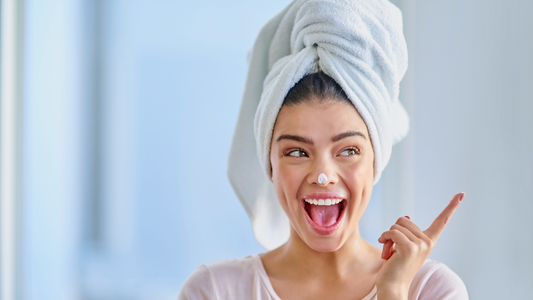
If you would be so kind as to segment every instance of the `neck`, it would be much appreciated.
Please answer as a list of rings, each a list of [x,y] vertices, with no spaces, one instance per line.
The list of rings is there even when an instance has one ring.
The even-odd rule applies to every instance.
[[[375,268],[375,257],[377,249],[360,237],[358,229],[344,242],[342,246],[334,251],[328,252],[323,252],[317,251],[311,248],[299,237],[297,233],[291,230],[291,235],[289,241],[279,248],[273,251],[278,261],[297,274],[294,275],[317,278],[330,279],[342,278],[353,272],[363,273],[370,272]]]

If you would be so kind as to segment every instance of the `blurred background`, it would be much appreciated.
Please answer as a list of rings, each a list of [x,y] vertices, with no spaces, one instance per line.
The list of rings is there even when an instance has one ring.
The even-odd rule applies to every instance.
[[[291,1],[285,0],[254,1],[98,0],[25,0],[21,8],[22,74],[20,197],[15,231],[18,238],[17,299],[95,299],[176,299],[183,282],[200,264],[265,252],[254,238],[250,222],[230,186],[226,174],[226,164],[247,70],[246,58],[261,27]],[[403,11],[410,64],[399,95],[411,117],[411,131],[407,139],[394,147],[392,160],[376,188],[362,222],[362,235],[372,243],[401,216],[408,215],[422,228],[427,228],[456,192],[466,192],[466,197],[430,257],[445,263],[463,279],[472,299],[527,299],[533,292],[533,260],[528,250],[533,248],[533,116],[533,0],[467,0],[434,1],[398,0],[392,2]],[[0,289],[7,290],[5,272]]]

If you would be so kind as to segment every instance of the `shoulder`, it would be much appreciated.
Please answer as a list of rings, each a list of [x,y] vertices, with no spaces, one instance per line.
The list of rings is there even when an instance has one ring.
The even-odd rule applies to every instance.
[[[466,287],[460,277],[445,265],[442,263],[427,259],[413,280],[409,292],[409,299],[418,300],[427,300],[431,299],[448,300],[454,299],[461,300],[468,300],[468,295]]]
[[[188,278],[185,282],[182,287],[179,295],[177,300],[184,300],[217,299],[216,295],[213,289],[211,275],[209,271],[205,265],[200,265]]]
[[[260,264],[260,259],[258,255],[253,255],[242,258],[227,260],[206,264],[205,266],[209,271],[212,275],[212,276],[218,280],[224,280],[229,277],[236,279],[238,277],[245,277],[251,275],[255,272],[258,261]]]
[[[178,299],[181,300],[218,299],[227,299],[240,296],[234,293],[247,290],[241,286],[254,277],[254,273],[256,273],[256,266],[259,256],[249,256],[244,258],[238,259],[228,260],[201,265],[188,277],[181,290]]]

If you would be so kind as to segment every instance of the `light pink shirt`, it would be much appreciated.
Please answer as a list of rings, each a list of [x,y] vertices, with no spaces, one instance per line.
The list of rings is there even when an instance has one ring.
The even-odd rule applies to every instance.
[[[244,258],[224,261],[201,265],[187,280],[181,290],[178,300],[228,299],[281,300],[274,290],[266,273],[259,255],[253,255]],[[409,291],[408,300],[442,300],[447,299],[468,300],[467,290],[461,279],[445,265],[439,262],[427,260],[414,278]],[[375,286],[373,290],[361,300],[377,300],[377,290]]]

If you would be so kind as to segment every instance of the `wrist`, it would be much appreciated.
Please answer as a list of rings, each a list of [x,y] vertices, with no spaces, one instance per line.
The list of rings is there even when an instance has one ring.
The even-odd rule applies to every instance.
[[[408,298],[408,287],[406,288],[402,286],[386,286],[382,287],[378,286],[377,289],[377,299],[382,300],[407,300]]]

